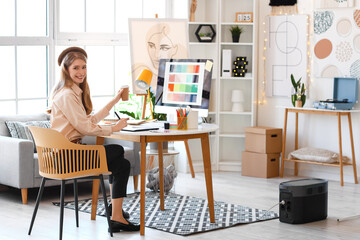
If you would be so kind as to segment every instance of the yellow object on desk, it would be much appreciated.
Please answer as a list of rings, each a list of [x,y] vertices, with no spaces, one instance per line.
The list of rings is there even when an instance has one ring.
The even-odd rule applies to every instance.
[[[188,129],[188,125],[187,124],[188,118],[186,117],[178,117],[177,120],[177,129],[180,130],[186,130]]]

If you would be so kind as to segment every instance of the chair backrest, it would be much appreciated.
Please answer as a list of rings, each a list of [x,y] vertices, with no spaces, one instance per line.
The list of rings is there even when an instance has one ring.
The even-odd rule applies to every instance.
[[[38,155],[39,167],[39,175],[52,179],[68,179],[103,174],[110,174],[107,167],[105,148],[100,145],[85,145],[75,144],[66,139],[62,134],[57,131],[52,129],[29,126],[29,128],[33,136],[36,146]]]

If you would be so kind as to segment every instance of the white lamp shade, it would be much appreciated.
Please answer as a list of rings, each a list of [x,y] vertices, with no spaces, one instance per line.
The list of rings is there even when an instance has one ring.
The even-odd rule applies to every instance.
[[[233,90],[232,91],[232,96],[231,101],[234,102],[244,102],[244,95],[242,90],[239,90],[235,89]]]

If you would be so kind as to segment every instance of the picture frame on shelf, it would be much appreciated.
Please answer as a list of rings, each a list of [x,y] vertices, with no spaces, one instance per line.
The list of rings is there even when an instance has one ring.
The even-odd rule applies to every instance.
[[[253,21],[253,12],[236,12],[236,17],[235,22],[244,23],[252,23]]]
[[[195,33],[196,36],[199,42],[212,42],[216,35],[216,33],[212,25],[210,24],[200,24],[197,29]]]

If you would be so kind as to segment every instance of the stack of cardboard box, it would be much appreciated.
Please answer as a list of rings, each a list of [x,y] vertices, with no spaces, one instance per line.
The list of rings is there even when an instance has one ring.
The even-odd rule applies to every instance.
[[[258,127],[246,127],[245,130],[245,150],[242,154],[242,175],[247,176],[259,177],[268,178],[275,177],[279,176],[279,162],[280,154],[282,150],[282,128]]]

